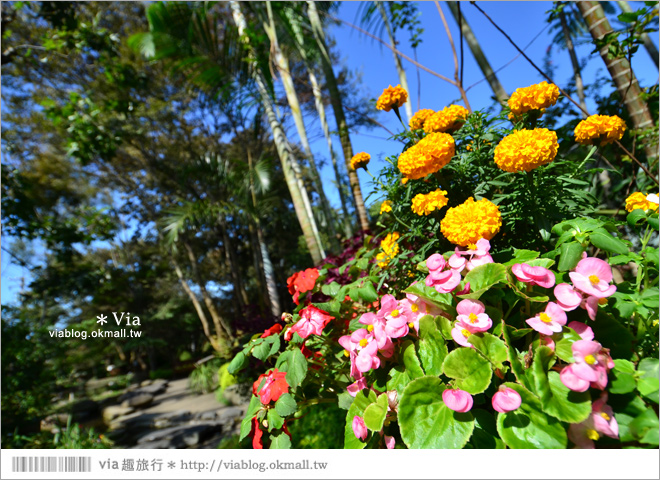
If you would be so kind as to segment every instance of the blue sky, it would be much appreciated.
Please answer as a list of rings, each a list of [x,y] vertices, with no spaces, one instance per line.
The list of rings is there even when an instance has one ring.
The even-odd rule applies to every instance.
[[[336,41],[336,50],[349,69],[361,76],[363,90],[368,98],[377,98],[385,87],[399,83],[391,51],[375,41],[344,25],[331,28],[330,32]],[[550,34],[545,20],[553,2],[479,2],[480,7],[523,49],[535,36],[540,35],[525,52],[537,65],[542,66],[544,57],[554,34]],[[451,49],[434,2],[418,2],[424,32],[417,53],[419,62],[432,70],[451,78],[455,75]],[[462,2],[462,12],[473,30],[493,68],[498,69],[512,60],[518,53],[502,34],[496,30],[478,10],[467,2]],[[371,172],[377,172],[385,165],[384,158],[398,151],[398,144],[388,139],[389,135],[384,129],[377,127],[373,129],[351,132],[354,152],[365,151],[372,155]],[[423,71],[421,75],[421,108],[441,109],[460,97],[457,88]],[[523,57],[519,57],[496,74],[507,93],[543,80],[539,74]],[[9,303],[15,298],[23,271],[11,263],[8,255],[3,253],[1,271],[2,303]],[[321,173],[328,186],[326,191],[333,205],[339,209],[339,198],[331,184],[334,177],[328,159],[327,146],[319,131],[311,132],[313,152],[318,159],[327,161]],[[588,59],[582,74],[586,85],[592,83],[598,75],[608,75],[601,57],[590,53],[594,46],[586,44],[577,46],[577,54],[580,60]],[[641,47],[633,59],[633,69],[643,87],[658,83],[658,71],[645,50]],[[568,84],[573,74],[568,54],[554,46],[552,59],[555,70],[555,81],[561,88]],[[468,98],[474,111],[492,106],[492,93],[487,82],[483,81],[468,91]],[[465,44],[464,83],[466,88],[484,78]],[[408,77],[410,100],[416,112],[418,83],[415,66],[403,60]],[[359,26],[356,16],[361,2],[343,2],[336,16]],[[394,132],[399,131],[401,126],[393,113],[379,112],[376,119]],[[444,12],[458,48],[459,31],[447,7],[443,5]],[[371,178],[362,169],[358,174],[365,197],[371,190]],[[401,32],[399,50],[413,57],[406,32]],[[591,113],[597,113],[588,98],[587,103]],[[293,140],[297,140],[294,128],[288,128]],[[643,2],[630,2],[634,10]],[[335,137],[335,150],[340,151],[338,139]],[[329,118],[332,130],[335,119]],[[657,44],[657,34],[651,36]]]

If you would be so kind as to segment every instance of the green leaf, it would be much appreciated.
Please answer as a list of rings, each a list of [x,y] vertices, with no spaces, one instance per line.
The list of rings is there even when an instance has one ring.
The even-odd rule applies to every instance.
[[[401,349],[402,353],[403,363],[406,370],[412,378],[416,378],[424,376],[424,372],[421,366],[420,361],[416,353],[414,344],[411,340],[407,340],[402,343]]]
[[[519,249],[514,249],[514,257],[503,265],[507,266],[511,266],[518,263],[525,263],[531,260],[538,258],[539,252],[531,250]]]
[[[644,443],[657,446],[659,443],[659,425],[658,416],[652,408],[647,408],[644,413],[636,417],[628,426],[631,435],[641,443]]]
[[[399,404],[398,420],[403,441],[410,448],[431,448],[435,449],[456,448],[462,448],[468,441],[474,429],[474,419],[470,413],[461,413],[455,412],[447,407],[442,400],[442,393],[446,388],[437,377],[427,376],[412,381],[406,388]]]
[[[490,333],[485,332],[471,335],[467,340],[472,345],[496,366],[500,367],[507,358],[507,349],[504,342]]]
[[[574,361],[572,351],[572,344],[576,341],[581,340],[581,337],[571,328],[564,326],[562,331],[560,334],[561,338],[555,341],[555,353],[559,358],[568,363],[573,363]]]
[[[472,394],[477,394],[486,390],[490,384],[492,375],[492,370],[489,362],[480,355],[474,349],[466,347],[462,347],[451,352],[445,359],[443,366],[443,371],[445,375],[456,380],[455,385],[458,388]]]
[[[526,387],[531,388],[524,371],[516,350],[512,343],[509,333],[509,327],[505,323],[503,319],[501,322],[501,328],[505,343],[508,349],[508,360],[511,365],[513,373],[518,381]]]
[[[274,409],[269,409],[267,415],[268,427],[268,431],[277,430],[281,429],[284,424],[284,418]]]
[[[451,321],[447,318],[443,316],[436,317],[436,322],[438,323],[440,331],[442,335],[446,341],[452,340],[451,331],[453,327]]]
[[[340,286],[336,281],[335,283],[334,281],[327,285],[323,285],[321,289],[322,293],[328,296],[333,297],[337,294],[340,288]]]
[[[252,424],[252,420],[260,409],[263,408],[259,397],[253,395],[249,404],[246,414],[241,423],[241,426],[239,440],[240,441],[248,436],[251,430]]]
[[[347,413],[344,436],[344,449],[361,449],[366,446],[366,442],[363,442],[355,436],[352,427],[352,423],[355,416],[363,417],[366,408],[377,400],[376,394],[371,390],[365,390],[358,392],[352,404]],[[368,392],[366,397],[364,391]]]
[[[388,406],[387,394],[381,394],[375,403],[373,403],[366,407],[363,418],[368,429],[377,432],[381,432],[386,417]]]
[[[286,351],[279,356],[276,364],[276,368],[281,371],[287,372],[286,376],[286,380],[290,387],[294,388],[301,384],[306,376],[308,368],[307,361],[301,351],[298,348]]]
[[[561,449],[567,447],[567,437],[565,429],[557,419],[547,415],[542,410],[541,401],[527,389],[517,383],[505,383],[504,385],[517,391],[521,395],[522,404],[517,410],[497,415],[497,430],[501,438],[510,448],[521,449]]]
[[[639,363],[638,368],[639,376],[637,382],[637,387],[640,393],[646,398],[657,404],[659,395],[659,363],[657,358],[645,358]]]
[[[437,319],[427,314],[419,320],[419,340],[417,349],[420,361],[424,371],[429,375],[440,375],[442,372],[442,365],[448,353],[448,350],[440,330]]]
[[[372,303],[378,300],[378,295],[372,283],[367,281],[363,287],[357,289],[358,297],[363,301],[367,303]]]
[[[651,227],[657,231],[660,230],[660,226],[659,217],[658,213],[657,213],[650,215],[647,219],[648,223]]]
[[[455,308],[452,304],[453,300],[452,294],[443,294],[438,292],[432,287],[428,287],[422,282],[417,282],[403,291],[403,293],[411,293],[421,298],[425,301],[437,307],[444,312],[454,316],[457,314]]]
[[[573,270],[582,257],[582,254],[585,250],[581,243],[576,241],[572,242],[564,243],[560,246],[560,256],[558,266],[558,271],[568,271]]]
[[[280,396],[280,398],[276,401],[275,405],[275,409],[280,416],[284,417],[289,416],[297,411],[297,404],[295,400],[291,394],[287,393]]]
[[[495,263],[487,263],[489,264],[480,265],[468,272],[464,280],[470,283],[470,293],[465,295],[459,295],[459,298],[477,299],[484,293],[493,286],[499,283],[507,283],[507,269],[504,265]]]
[[[646,215],[644,210],[639,209],[635,209],[627,215],[627,222],[632,228],[639,226],[644,223],[646,219]]]
[[[608,388],[608,392],[615,394],[625,394],[634,391],[636,387],[636,382],[634,374],[635,370],[635,367],[633,363],[627,360],[621,359],[614,360],[615,366],[612,370],[609,375],[610,384]]]
[[[227,368],[228,373],[234,375],[243,369],[248,364],[248,359],[245,353],[241,351],[234,357]]]
[[[628,253],[629,249],[627,245],[621,240],[607,233],[593,232],[589,237],[591,244],[602,250],[612,253],[623,254]]]
[[[271,436],[271,440],[270,449],[291,449],[291,441],[290,437],[286,433],[282,431],[282,432]]]
[[[338,395],[338,407],[344,410],[348,410],[352,404],[353,402],[353,397],[347,392],[342,392],[342,393]]]
[[[496,420],[492,414],[482,409],[473,408],[470,412],[475,419],[475,427],[471,438],[469,444],[473,446],[477,449],[505,449],[506,447],[505,443],[499,437],[496,425]]]
[[[633,337],[629,330],[613,317],[603,312],[603,309],[599,309],[597,315],[597,320],[590,324],[594,333],[594,337],[604,346],[610,349],[610,353],[613,358],[629,359],[632,357],[633,349],[632,345]]]

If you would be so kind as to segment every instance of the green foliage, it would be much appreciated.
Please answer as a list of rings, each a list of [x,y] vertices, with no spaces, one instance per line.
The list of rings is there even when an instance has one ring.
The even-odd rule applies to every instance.
[[[189,382],[190,388],[194,393],[203,394],[213,392],[219,385],[219,370],[222,365],[222,361],[216,358],[197,366],[191,373],[189,377]]]

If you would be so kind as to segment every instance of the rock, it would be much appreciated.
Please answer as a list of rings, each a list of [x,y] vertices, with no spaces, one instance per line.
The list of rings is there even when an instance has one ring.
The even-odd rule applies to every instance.
[[[217,411],[217,416],[216,421],[223,424],[230,424],[236,421],[241,421],[243,418],[248,407],[244,405],[242,406],[238,406],[226,407],[221,409]]]
[[[169,440],[162,439],[157,441],[144,443],[140,444],[130,447],[130,449],[167,449],[174,448]]]
[[[153,420],[154,427],[159,428],[165,428],[170,427],[176,424],[188,421],[191,417],[190,411],[180,410],[179,411],[171,412],[159,415]]]
[[[141,387],[143,387],[151,385],[152,381],[153,380],[147,379],[145,380],[143,380],[140,384]]]
[[[216,419],[217,415],[216,411],[210,411],[206,412],[202,412],[197,415],[196,416],[197,419],[207,421],[211,421]]]
[[[109,406],[103,410],[103,419],[106,424],[108,424],[113,420],[119,417],[125,416],[129,414],[134,412],[134,408],[129,406],[125,407],[116,405],[114,406]]]
[[[250,402],[252,394],[251,384],[235,384],[227,387],[223,392],[223,396],[230,404],[235,405],[242,405]]]
[[[147,386],[141,387],[135,392],[140,393],[146,393],[154,395],[157,395],[164,392],[166,390],[167,386],[166,384],[159,383],[155,383]]]
[[[220,432],[222,429],[221,425],[214,423],[207,423],[196,425],[184,425],[168,428],[154,432],[149,433],[139,438],[137,442],[140,445],[167,440],[172,448],[191,447],[196,445],[205,438],[216,432]]]
[[[138,393],[135,395],[133,395],[121,402],[121,406],[126,407],[141,408],[149,405],[153,402],[154,396],[153,394],[145,393]]]
[[[69,420],[69,414],[63,413],[49,415],[40,421],[40,431],[48,431],[52,433],[56,433],[62,428],[66,428]]]

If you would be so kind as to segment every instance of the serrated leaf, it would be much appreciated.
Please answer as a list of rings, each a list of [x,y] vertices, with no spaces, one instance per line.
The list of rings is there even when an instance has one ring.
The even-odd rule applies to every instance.
[[[505,343],[495,336],[486,332],[470,335],[467,340],[469,344],[473,344],[476,349],[496,366],[500,366],[507,358],[507,349]]]
[[[290,387],[294,388],[300,385],[306,376],[308,368],[307,360],[299,349],[293,349],[285,352],[280,355],[275,366],[278,370],[286,372],[286,380]]]
[[[275,403],[275,409],[280,416],[284,417],[289,416],[297,411],[297,404],[295,400],[291,394],[287,393],[282,395]]]
[[[420,337],[417,348],[419,359],[425,373],[429,375],[440,375],[442,372],[442,365],[448,353],[447,347],[436,318],[426,315],[419,320],[419,335]]]
[[[451,352],[445,359],[443,366],[443,371],[445,375],[455,380],[455,386],[460,389],[472,394],[477,394],[486,390],[490,384],[493,373],[489,362],[477,353],[474,349],[466,347],[462,347]]]

